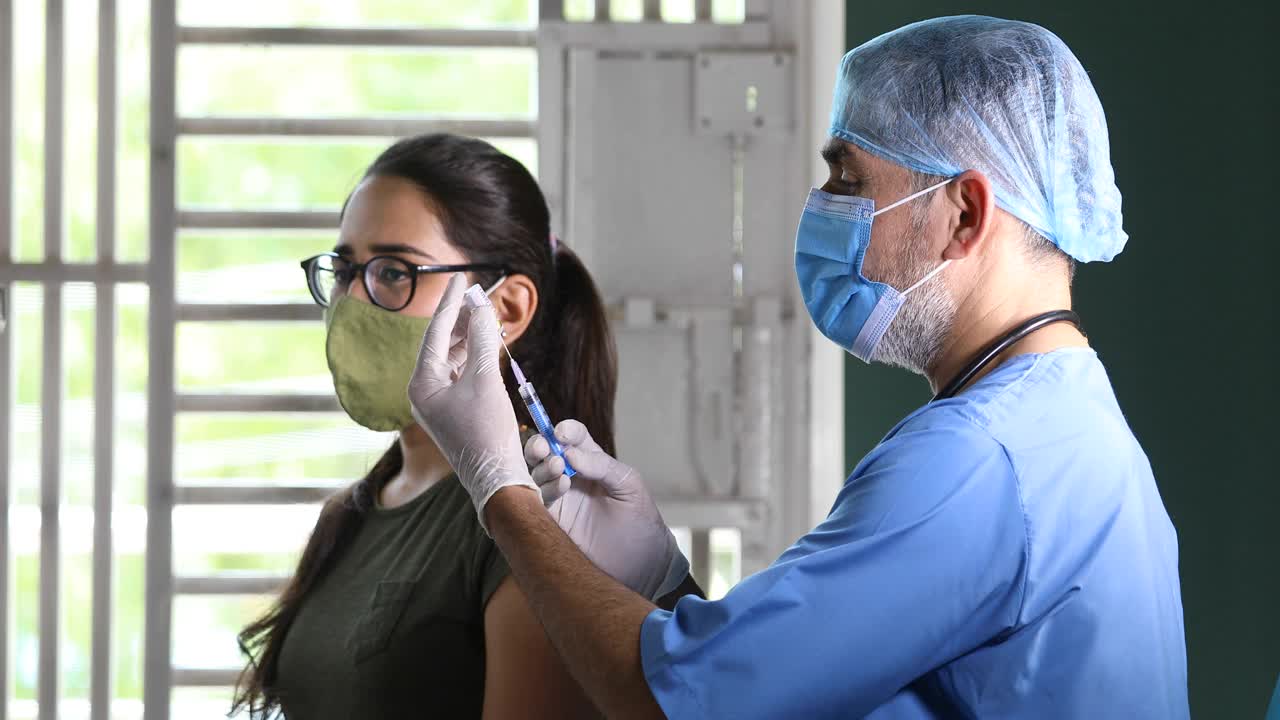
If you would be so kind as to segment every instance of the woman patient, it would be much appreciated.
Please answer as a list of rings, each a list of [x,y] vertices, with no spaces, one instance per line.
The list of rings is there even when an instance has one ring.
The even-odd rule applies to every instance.
[[[326,308],[326,351],[338,399],[353,420],[375,431],[399,431],[399,437],[363,478],[326,501],[293,576],[268,612],[241,632],[240,643],[249,658],[231,708],[259,719],[282,714],[291,720],[342,718],[594,718],[595,710],[564,669],[496,547],[480,527],[469,498],[438,448],[413,420],[405,392],[422,337],[451,273],[460,271],[489,291],[513,355],[530,378],[537,378],[543,403],[551,417],[581,419],[605,451],[614,454],[613,412],[616,378],[615,352],[600,294],[579,258],[551,236],[547,204],[535,180],[520,163],[480,140],[438,133],[399,141],[376,158],[344,205],[337,247],[302,263],[315,301]],[[504,367],[518,417],[532,425]],[[681,592],[699,592],[691,579],[663,603],[669,606]]]

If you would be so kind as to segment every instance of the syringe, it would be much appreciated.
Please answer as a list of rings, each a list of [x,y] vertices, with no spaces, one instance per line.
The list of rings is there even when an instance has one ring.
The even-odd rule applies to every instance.
[[[532,384],[527,379],[502,339],[503,347],[509,358],[512,371],[518,385],[518,391],[538,431],[548,443],[552,452],[564,461],[564,475],[571,478],[577,474],[565,456],[565,451],[556,438],[553,425]],[[465,294],[466,303],[472,308],[490,304],[488,296],[478,284],[470,287]]]

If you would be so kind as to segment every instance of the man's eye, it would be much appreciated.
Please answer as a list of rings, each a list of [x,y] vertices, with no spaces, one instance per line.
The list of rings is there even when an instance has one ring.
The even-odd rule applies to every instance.
[[[859,180],[842,167],[838,165],[831,165],[829,182],[831,185],[840,187],[845,189],[857,186]]]
[[[834,177],[828,182],[831,188],[841,193],[850,194],[858,188],[858,181],[841,177]]]

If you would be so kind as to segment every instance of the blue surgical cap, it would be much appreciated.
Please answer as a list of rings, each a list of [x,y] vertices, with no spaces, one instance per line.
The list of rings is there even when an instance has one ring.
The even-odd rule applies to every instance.
[[[1056,35],[1035,24],[980,16],[956,16],[918,22],[877,37],[844,55],[837,78],[831,117],[831,135],[899,165],[924,173],[949,177],[973,168],[991,179],[997,204],[1078,261],[1110,260],[1124,248],[1127,236],[1122,227],[1121,198],[1110,162],[1107,128],[1101,104],[1085,70],[1067,46]]]

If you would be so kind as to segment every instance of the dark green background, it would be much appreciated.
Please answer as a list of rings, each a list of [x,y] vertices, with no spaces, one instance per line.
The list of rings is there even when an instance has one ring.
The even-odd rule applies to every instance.
[[[1280,405],[1276,374],[1280,237],[1276,223],[1278,49],[1275,3],[1214,3],[1200,6],[1084,0],[1048,7],[1015,1],[900,0],[892,3],[848,2],[847,37],[849,48],[908,22],[940,15],[978,13],[1027,20],[1049,27],[1072,48],[1090,74],[1108,116],[1114,169],[1122,192],[1129,246],[1113,263],[1081,266],[1074,295],[1091,340],[1107,367],[1128,420],[1149,455],[1164,501],[1179,534],[1192,715],[1199,718],[1262,718],[1280,669],[1280,474],[1275,463],[1280,442],[1271,409]],[[925,381],[901,371],[867,366],[850,357],[846,374],[846,453],[850,469],[897,419],[929,397]]]

